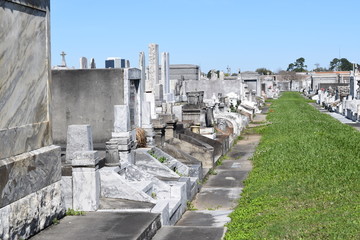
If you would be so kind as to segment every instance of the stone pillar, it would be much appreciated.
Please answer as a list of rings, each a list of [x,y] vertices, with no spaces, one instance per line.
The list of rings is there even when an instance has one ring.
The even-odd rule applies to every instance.
[[[150,103],[150,107],[151,119],[156,119],[157,117],[156,111],[155,96],[154,94],[150,92],[151,93],[146,92],[145,95],[145,101],[149,102]]]
[[[112,133],[112,137],[111,141],[116,141],[118,145],[120,164],[122,168],[129,164],[134,164],[134,155],[132,149],[136,143],[134,143],[136,136],[135,130],[131,128],[130,119],[130,113],[128,105],[114,105],[114,132]]]
[[[97,151],[78,151],[73,153],[74,157],[72,163],[73,193],[73,209],[84,211],[95,211],[99,208],[100,196],[100,179],[98,163],[99,163],[99,156]]]
[[[98,170],[99,156],[97,151],[93,151],[92,131],[90,125],[71,125],[68,127],[67,138],[66,157],[66,161],[72,165],[72,194],[73,204],[72,208],[83,211],[95,211],[99,208],[100,186],[100,182]]]
[[[219,80],[222,81],[224,80],[225,75],[223,71],[220,71],[219,74]]]
[[[141,127],[142,127],[143,112],[143,104],[145,101],[145,89],[146,73],[145,58],[145,54],[144,52],[140,52],[139,55],[139,68],[141,71],[141,76],[139,88],[140,109],[140,114],[138,126]]]
[[[87,69],[88,67],[87,58],[85,57],[81,57],[80,60],[80,69]]]
[[[158,45],[154,43],[150,43],[152,44],[149,44],[149,73],[148,80],[146,86],[146,91],[153,91],[156,84],[159,84],[159,58]]]
[[[143,115],[142,122],[142,127],[145,131],[146,132],[147,144],[148,147],[154,146],[154,135],[153,126],[151,122],[151,106],[150,102],[144,102],[142,106]]]
[[[111,139],[110,141],[106,142],[106,152],[105,165],[110,167],[113,166],[119,166],[120,162],[119,152],[118,147],[119,143],[120,142],[115,139]]]
[[[167,52],[163,52],[161,56],[161,82],[160,82],[163,86],[163,93],[165,97],[166,101],[167,100],[167,96],[170,92],[170,88],[169,71],[169,53]]]
[[[164,97],[164,86],[161,84],[156,84],[155,87],[155,99],[161,106],[162,101],[163,103]]]
[[[165,134],[164,138],[165,141],[170,139],[174,138],[176,130],[176,128],[177,120],[175,119],[176,120],[171,120],[166,122]]]
[[[260,77],[257,77],[256,86],[256,96],[261,97],[261,82]],[[254,102],[256,102],[256,99],[254,99]]]

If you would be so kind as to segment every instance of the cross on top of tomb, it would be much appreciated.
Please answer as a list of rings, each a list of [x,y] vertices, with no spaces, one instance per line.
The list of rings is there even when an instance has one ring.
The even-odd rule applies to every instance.
[[[62,67],[66,67],[67,66],[66,63],[65,56],[67,55],[63,50],[61,54],[60,54],[62,57],[62,64],[61,65]]]

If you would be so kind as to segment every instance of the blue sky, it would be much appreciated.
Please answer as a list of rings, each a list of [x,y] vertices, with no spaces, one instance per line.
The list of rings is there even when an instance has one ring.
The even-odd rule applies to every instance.
[[[360,17],[360,0],[304,0],[300,1],[282,0],[178,0],[105,0],[101,1],[89,0],[51,0],[51,29],[52,65],[57,65],[61,63],[60,51],[65,51],[68,66],[79,68],[79,57],[95,58],[98,68],[103,68],[106,57],[118,57],[129,59],[132,67],[137,67],[139,51],[144,51],[147,57],[149,43],[159,43],[159,52],[170,52],[170,64],[199,64],[204,73],[212,69],[225,70],[228,65],[233,72],[251,70],[262,67],[275,71],[281,69],[286,70],[287,66],[298,58],[304,57],[309,70],[316,68],[314,64],[319,63],[321,67],[327,67],[333,58],[341,56],[352,62],[360,63],[360,32],[358,28]]]

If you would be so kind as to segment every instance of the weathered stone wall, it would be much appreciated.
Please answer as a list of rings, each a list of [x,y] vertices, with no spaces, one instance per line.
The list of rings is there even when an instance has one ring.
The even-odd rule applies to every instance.
[[[104,143],[110,139],[114,126],[114,105],[120,105],[124,104],[124,69],[89,69],[85,70],[52,70],[52,104],[51,102],[53,124],[52,124],[54,143],[62,145],[66,143],[67,126],[71,125],[80,125],[87,124],[91,125],[93,132],[93,139],[94,143]]]
[[[9,0],[0,2],[0,21],[1,25],[0,36],[0,95],[0,240],[27,238],[42,229],[51,224],[53,219],[63,216],[65,210],[60,187],[61,171],[60,148],[52,145],[51,124],[49,110],[51,76],[50,71],[50,38],[49,17],[50,0]]]

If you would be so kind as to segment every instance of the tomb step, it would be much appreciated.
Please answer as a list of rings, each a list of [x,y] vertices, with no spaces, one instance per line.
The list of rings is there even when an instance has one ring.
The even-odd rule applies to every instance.
[[[156,233],[161,226],[160,214],[141,212],[89,212],[82,216],[66,216],[65,218],[61,219],[59,224],[53,225],[29,239],[34,240],[46,240],[50,239],[55,240],[71,239],[84,240],[113,239],[135,240],[140,239],[151,239]]]

